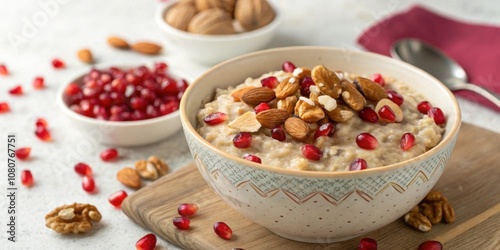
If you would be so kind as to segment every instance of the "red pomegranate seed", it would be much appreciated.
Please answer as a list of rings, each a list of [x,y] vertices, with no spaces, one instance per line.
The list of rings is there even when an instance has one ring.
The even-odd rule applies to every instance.
[[[0,64],[0,75],[4,75],[5,76],[9,74],[9,72],[7,66],[3,64]]]
[[[361,148],[369,150],[375,149],[377,147],[378,143],[377,139],[372,135],[369,133],[365,133],[367,132],[363,133],[360,133],[356,138],[356,144]]]
[[[16,85],[16,86],[10,89],[9,92],[12,95],[16,95],[18,96],[23,94],[23,89],[21,85]]]
[[[193,216],[198,211],[198,207],[196,204],[188,203],[183,203],[179,205],[178,210],[179,215],[186,217]]]
[[[438,241],[425,241],[418,246],[418,250],[442,250],[443,248],[442,243]]]
[[[440,108],[434,107],[430,109],[427,114],[432,118],[433,118],[436,124],[439,125],[444,124],[446,121],[445,115],[444,114]]]
[[[409,150],[412,146],[413,147],[415,140],[415,136],[411,133],[406,133],[402,135],[400,142],[400,147],[405,151]]]
[[[29,187],[33,186],[34,180],[33,176],[30,170],[23,170],[21,173],[21,182],[23,186]]]
[[[136,245],[136,250],[154,250],[156,246],[157,239],[155,235],[150,233],[151,234],[147,234],[137,241],[135,247]]]
[[[156,72],[164,72],[168,67],[168,65],[166,63],[162,62],[157,62],[155,63],[154,64],[154,68]]]
[[[47,128],[48,124],[46,120],[43,118],[37,118],[36,122],[35,123],[36,127],[42,127]]]
[[[130,100],[130,106],[135,110],[144,110],[147,106],[148,103],[142,98],[140,97],[132,97]]]
[[[261,159],[257,156],[250,154],[245,154],[243,157],[243,159],[258,163],[262,163]]]
[[[0,113],[5,113],[10,111],[10,105],[6,102],[0,102]]]
[[[394,122],[396,117],[394,111],[387,105],[383,105],[378,112],[379,117],[389,122]]]
[[[216,234],[220,237],[226,240],[230,240],[232,236],[232,231],[231,229],[226,223],[222,222],[216,222],[213,227]]]
[[[25,160],[28,159],[29,156],[31,151],[31,147],[22,147],[24,148],[20,148],[15,151],[16,157],[21,160]]]
[[[316,85],[315,84],[311,77],[307,76],[305,77],[304,77],[301,83],[300,92],[302,96],[305,96],[309,97],[310,93],[310,87],[314,85]]]
[[[267,87],[273,89],[275,89],[278,84],[279,84],[278,79],[274,76],[271,76],[261,79],[261,82],[262,86]]]
[[[399,106],[401,106],[402,105],[404,101],[404,97],[395,91],[391,90],[388,90],[387,93],[388,99],[389,99],[393,102]]]
[[[74,83],[70,83],[65,89],[65,93],[70,96],[74,96],[78,94],[82,93],[82,89],[81,88],[78,84]]]
[[[377,123],[379,120],[377,113],[376,114],[375,110],[370,107],[366,107],[361,110],[360,110],[358,114],[361,119],[368,122],[373,123]]]
[[[360,158],[356,158],[350,163],[349,168],[350,171],[354,171],[367,169],[367,163],[364,159]]]
[[[377,250],[377,243],[374,239],[368,238],[365,238],[361,239],[358,246],[358,250]]]
[[[251,146],[252,140],[252,134],[248,132],[240,132],[234,136],[233,141],[233,145],[238,148],[247,148]]]
[[[103,161],[111,161],[115,160],[118,156],[118,151],[114,148],[110,148],[101,152],[100,156]]]
[[[321,136],[333,136],[335,127],[333,123],[326,123],[324,124],[323,124],[316,130],[314,135],[314,139],[316,139]]]
[[[45,127],[39,126],[40,127],[36,127],[35,134],[40,140],[45,141],[51,141],[52,139],[50,132]]]
[[[259,105],[255,106],[255,108],[254,109],[256,114],[257,114],[263,111],[268,110],[271,108],[269,104],[265,103],[260,103]]]
[[[282,65],[282,70],[285,72],[292,73],[296,68],[296,67],[293,63],[289,61],[285,61]]]
[[[45,85],[44,78],[42,77],[36,77],[33,82],[33,87],[36,89],[41,89],[45,87]]]
[[[420,113],[425,114],[429,113],[428,112],[432,107],[432,105],[427,101],[423,101],[421,102],[417,105],[417,109],[418,109]]]
[[[227,119],[227,115],[224,113],[220,112],[216,112],[206,116],[203,120],[206,124],[213,126],[213,125],[217,125],[226,121]]]
[[[383,87],[384,85],[385,87],[385,81],[382,75],[378,73],[377,73],[373,75],[372,74],[371,80],[377,83]]]
[[[59,59],[56,58],[51,61],[52,66],[56,69],[60,69],[65,67],[65,66],[64,62]]]
[[[272,129],[271,130],[271,137],[279,141],[285,141],[286,139],[286,135],[282,127],[280,126],[279,126]]]
[[[185,217],[175,217],[174,216],[173,221],[174,226],[181,230],[185,230],[189,229],[190,223],[190,219]]]
[[[311,144],[304,144],[301,148],[301,149],[303,156],[310,160],[314,161],[318,161],[322,157],[322,153],[323,154],[321,150],[315,146]]]
[[[123,201],[128,195],[123,189],[112,194],[108,197],[108,201],[114,206],[117,207],[121,207],[121,205]]]
[[[94,191],[95,187],[95,182],[92,176],[84,176],[82,180],[82,187],[85,191],[90,193]]]
[[[93,172],[91,167],[87,164],[82,162],[78,163],[74,166],[74,168],[75,172],[83,176],[91,176]]]

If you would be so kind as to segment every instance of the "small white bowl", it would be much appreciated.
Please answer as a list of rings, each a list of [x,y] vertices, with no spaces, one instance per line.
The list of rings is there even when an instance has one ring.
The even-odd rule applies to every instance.
[[[165,14],[168,9],[179,1],[172,1],[158,9],[156,16],[157,23],[165,32],[169,41],[177,48],[182,51],[182,54],[193,61],[203,64],[212,65],[227,59],[264,48],[273,38],[281,21],[281,17],[277,8],[270,3],[276,14],[275,18],[267,25],[261,28],[251,31],[228,35],[207,35],[195,34],[180,30],[173,27],[166,23],[164,19]]]
[[[90,68],[88,68],[69,80],[59,88],[57,95],[57,103],[63,113],[71,119],[78,129],[90,135],[97,141],[102,144],[116,146],[139,146],[154,143],[162,140],[177,132],[181,127],[179,115],[179,110],[173,112],[167,115],[149,119],[137,121],[110,121],[100,120],[84,116],[71,110],[65,100],[65,88],[71,83],[81,83],[82,78],[89,72]],[[193,77],[168,67],[168,73],[176,79],[185,78],[190,84],[193,80]],[[97,65],[93,68],[100,69],[105,69],[111,67],[115,67],[123,69],[127,69],[141,65],[119,64],[106,64],[104,65]],[[147,67],[151,69],[151,65],[144,63]]]

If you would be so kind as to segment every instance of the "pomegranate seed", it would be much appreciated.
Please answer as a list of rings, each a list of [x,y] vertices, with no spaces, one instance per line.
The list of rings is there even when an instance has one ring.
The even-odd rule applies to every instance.
[[[9,92],[12,95],[16,95],[18,96],[23,94],[23,89],[21,85],[16,85],[16,86],[10,89]]]
[[[293,63],[289,61],[285,61],[282,65],[282,70],[285,72],[292,73],[296,68],[296,67]]]
[[[418,250],[442,250],[443,248],[442,243],[438,241],[425,241],[418,246]]]
[[[162,93],[166,95],[177,95],[179,91],[177,87],[177,83],[175,81],[171,80],[167,80],[162,83]]]
[[[65,67],[65,66],[64,62],[59,59],[56,58],[51,61],[52,66],[56,69],[61,69]]]
[[[181,230],[185,230],[189,229],[190,223],[190,219],[185,217],[175,217],[174,216],[173,221],[174,226]]]
[[[82,162],[78,163],[74,166],[74,168],[75,172],[83,176],[91,176],[93,172],[91,167],[87,164]]]
[[[445,115],[444,114],[440,108],[434,107],[430,109],[427,114],[432,118],[433,118],[436,124],[439,125],[444,124],[446,121]]]
[[[35,134],[40,140],[45,141],[51,141],[52,139],[50,132],[45,127],[39,126],[40,127],[36,127]]]
[[[130,100],[130,106],[135,110],[144,110],[147,106],[148,103],[142,98],[138,97],[132,97]]]
[[[409,150],[414,145],[415,137],[412,133],[406,133],[402,135],[400,142],[400,147],[405,151]]]
[[[302,154],[308,159],[314,161],[319,161],[322,156],[322,151],[318,148],[315,146],[311,144],[306,144],[301,147]]]
[[[36,77],[33,82],[33,87],[36,89],[41,89],[45,87],[45,85],[44,78],[42,77]]]
[[[309,97],[310,93],[310,87],[314,85],[316,85],[315,84],[311,77],[307,76],[305,77],[304,77],[301,83],[300,92],[302,96],[305,96]]]
[[[74,96],[78,94],[82,93],[82,89],[81,88],[78,84],[74,83],[70,83],[65,89],[65,93],[70,96]]]
[[[334,132],[335,127],[333,123],[328,122],[328,123],[323,124],[316,130],[314,135],[314,139],[316,139],[321,136],[331,136],[335,133]]]
[[[136,250],[154,250],[156,246],[157,239],[155,235],[150,233],[151,234],[147,234],[137,241],[135,247],[136,245]]]
[[[178,210],[179,215],[186,217],[192,216],[198,211],[198,207],[196,204],[188,203],[181,203],[183,204],[179,205]]]
[[[203,120],[206,124],[213,126],[213,125],[217,125],[226,121],[227,119],[227,115],[224,113],[220,112],[216,112],[206,116]]]
[[[262,163],[261,159],[257,156],[250,154],[245,154],[243,157],[243,159],[258,163]]]
[[[4,75],[5,76],[9,74],[9,72],[7,66],[3,64],[0,64],[0,75]]]
[[[254,109],[256,114],[257,114],[263,111],[268,110],[271,108],[269,104],[265,103],[260,103],[259,105],[255,106],[255,108]]]
[[[114,206],[117,207],[121,207],[121,205],[123,201],[128,195],[123,189],[112,194],[108,197],[108,201]]]
[[[115,160],[118,156],[118,151],[114,148],[110,148],[101,152],[100,156],[103,161],[111,161]]]
[[[34,180],[33,176],[30,170],[23,170],[21,173],[21,182],[23,186],[29,187],[33,186]]]
[[[374,109],[373,109],[369,107],[366,107],[361,110],[360,110],[358,114],[361,119],[365,121],[373,123],[377,123],[379,120],[378,116]]]
[[[427,101],[423,101],[421,102],[417,105],[417,109],[418,109],[420,113],[425,114],[429,113],[428,112],[432,107],[432,105]]]
[[[394,111],[387,105],[383,105],[378,112],[378,114],[380,117],[380,118],[385,120],[389,122],[394,122],[396,117]]]
[[[168,65],[166,63],[162,62],[157,62],[155,63],[154,64],[154,68],[156,72],[164,72],[168,67]]]
[[[234,136],[233,141],[233,145],[238,148],[247,148],[251,146],[252,141],[252,137],[251,133],[247,132],[240,132]]]
[[[0,102],[0,113],[5,113],[10,111],[10,105],[6,102]]]
[[[385,86],[385,81],[381,74],[377,73],[373,75],[372,74],[371,80],[377,83],[381,86]]]
[[[271,89],[275,89],[279,83],[278,80],[275,76],[271,76],[261,79],[261,82],[262,86],[267,87]]]
[[[271,137],[279,141],[285,141],[286,139],[286,135],[282,127],[280,126],[279,126],[272,129],[271,130]]]
[[[82,180],[82,187],[85,191],[90,193],[94,191],[95,187],[95,183],[93,177],[91,176],[84,176]]]
[[[349,166],[349,170],[352,171],[363,170],[367,168],[367,163],[364,159],[360,158],[356,158],[351,162]]]
[[[230,240],[232,236],[232,231],[231,229],[226,223],[222,222],[216,222],[213,227],[216,234],[220,237],[226,240]]]
[[[367,132],[363,133],[360,133],[356,138],[356,144],[361,148],[369,150],[375,149],[377,147],[378,143],[377,139],[372,135],[369,133],[365,133]]]
[[[393,102],[399,106],[401,106],[402,105],[404,101],[404,97],[396,92],[397,91],[389,90],[387,92],[388,99],[389,99]]]
[[[175,101],[171,101],[164,104],[161,104],[159,108],[160,113],[163,115],[169,114],[179,109],[179,103]]]
[[[358,250],[377,250],[377,243],[374,239],[368,238],[365,238],[361,239],[358,246]]]
[[[48,124],[46,120],[43,118],[38,118],[35,123],[36,127],[42,127],[47,128]]]
[[[24,148],[20,148],[15,151],[16,157],[21,160],[25,160],[28,159],[29,156],[31,151],[31,147],[22,147]]]

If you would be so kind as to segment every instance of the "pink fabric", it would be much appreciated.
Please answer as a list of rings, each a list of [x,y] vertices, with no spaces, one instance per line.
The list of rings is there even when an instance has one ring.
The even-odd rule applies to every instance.
[[[368,28],[358,39],[358,43],[370,51],[382,54],[389,55],[390,47],[392,43],[402,38],[416,38],[427,42],[441,49],[455,60],[465,69],[470,82],[496,93],[500,93],[500,27],[467,23],[461,22],[442,16],[420,6],[413,6],[409,10],[398,13]],[[455,94],[487,106],[495,110],[500,111],[496,106],[477,94],[466,91],[456,91]]]

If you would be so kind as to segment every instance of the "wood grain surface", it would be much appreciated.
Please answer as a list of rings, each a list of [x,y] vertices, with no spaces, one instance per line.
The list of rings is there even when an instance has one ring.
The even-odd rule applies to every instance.
[[[463,123],[455,149],[445,171],[434,189],[442,192],[455,209],[457,217],[455,223],[434,225],[431,231],[424,233],[412,229],[401,219],[371,233],[339,243],[315,244],[296,242],[275,235],[268,230],[246,219],[225,204],[204,181],[193,162],[175,172],[160,179],[129,196],[122,205],[123,212],[136,223],[150,230],[160,237],[184,249],[230,249],[234,248],[255,249],[357,249],[360,238],[369,237],[377,240],[379,249],[416,249],[421,242],[428,240],[437,240],[443,243],[445,249],[500,249],[500,135],[468,124]],[[195,203],[200,207],[199,213],[192,218],[190,230],[185,231],[177,230],[172,224],[172,218],[177,216],[177,206],[183,202]],[[216,221],[224,221],[233,229],[234,237],[228,241],[221,239],[214,234],[212,227]]]

